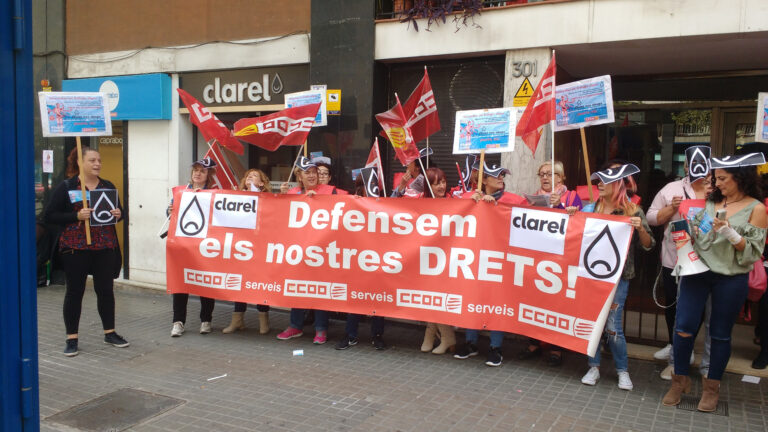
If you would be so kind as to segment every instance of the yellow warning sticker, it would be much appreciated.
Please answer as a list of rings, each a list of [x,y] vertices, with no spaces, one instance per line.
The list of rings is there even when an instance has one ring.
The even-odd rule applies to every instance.
[[[341,89],[329,89],[326,91],[327,97],[326,105],[327,107],[327,115],[340,115],[341,99]]]
[[[513,107],[525,107],[528,103],[535,90],[531,84],[527,77],[526,77],[517,91],[514,96],[513,101]]]

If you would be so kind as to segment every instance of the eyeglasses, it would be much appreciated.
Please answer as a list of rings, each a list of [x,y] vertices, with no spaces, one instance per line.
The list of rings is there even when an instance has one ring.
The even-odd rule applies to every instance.
[[[330,176],[330,173],[328,172],[323,171],[319,171],[318,174],[318,176],[324,176],[322,177],[329,176]]]
[[[541,178],[551,177],[554,174],[551,172],[541,172],[536,175]],[[555,173],[555,175],[560,175],[559,173]]]

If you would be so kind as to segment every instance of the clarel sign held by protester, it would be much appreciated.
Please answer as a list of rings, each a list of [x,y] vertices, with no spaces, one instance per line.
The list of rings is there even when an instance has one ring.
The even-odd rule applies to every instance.
[[[376,199],[347,196],[291,196],[229,191],[177,191],[167,246],[167,272],[169,292],[185,292],[225,300],[280,306],[328,310],[444,323],[466,328],[500,330],[534,337],[583,353],[595,351],[626,256],[632,231],[627,218],[580,213],[570,217],[562,211],[505,206],[467,200],[418,200]]]

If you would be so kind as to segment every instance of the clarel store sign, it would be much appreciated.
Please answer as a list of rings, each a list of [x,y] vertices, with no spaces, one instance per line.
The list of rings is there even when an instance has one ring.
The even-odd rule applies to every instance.
[[[213,111],[232,111],[259,108],[273,110],[282,108],[284,104],[284,94],[306,90],[309,88],[309,65],[289,66],[231,70],[180,74],[180,86],[207,107]],[[221,109],[225,107],[238,109]]]

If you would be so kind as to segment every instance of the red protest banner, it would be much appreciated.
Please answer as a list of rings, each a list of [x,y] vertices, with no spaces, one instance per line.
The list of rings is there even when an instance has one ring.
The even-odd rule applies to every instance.
[[[330,310],[452,324],[466,328],[501,330],[526,335],[584,353],[595,350],[626,256],[632,232],[627,218],[581,213],[569,217],[562,211],[477,203],[471,200],[421,200],[373,199],[348,196],[293,196],[209,190],[176,192],[167,245],[167,284],[169,292],[185,292],[214,298],[258,304]]]

